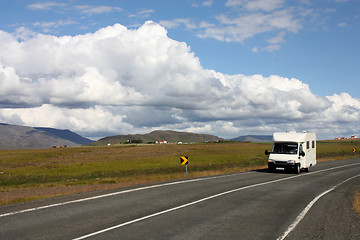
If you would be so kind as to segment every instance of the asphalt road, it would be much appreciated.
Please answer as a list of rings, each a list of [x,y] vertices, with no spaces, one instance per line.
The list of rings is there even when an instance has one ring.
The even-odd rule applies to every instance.
[[[360,219],[351,207],[355,190],[360,190],[360,158],[357,159],[320,163],[312,168],[310,172],[298,175],[286,173],[268,173],[264,171],[254,171],[217,177],[165,183],[111,191],[75,195],[10,206],[0,207],[0,239],[171,239],[340,239],[360,239]]]

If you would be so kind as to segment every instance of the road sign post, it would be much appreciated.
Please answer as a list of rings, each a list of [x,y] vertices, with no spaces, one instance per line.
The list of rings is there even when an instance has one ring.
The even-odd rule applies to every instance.
[[[181,165],[185,165],[186,173],[186,180],[188,177],[188,172],[187,168],[188,162],[188,157],[186,156],[182,156],[181,155],[180,160]]]
[[[356,148],[353,148],[353,151],[355,155],[355,157],[357,152]]]

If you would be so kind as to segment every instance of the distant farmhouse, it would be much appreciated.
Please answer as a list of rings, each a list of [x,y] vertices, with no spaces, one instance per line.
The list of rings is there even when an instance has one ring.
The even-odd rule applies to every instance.
[[[337,140],[349,139],[346,137],[342,137],[340,138],[334,138]],[[354,139],[359,138],[355,135],[353,135],[349,138],[352,139]]]

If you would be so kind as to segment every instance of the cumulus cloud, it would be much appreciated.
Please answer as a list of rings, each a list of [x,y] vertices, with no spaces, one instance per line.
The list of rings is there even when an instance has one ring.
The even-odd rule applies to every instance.
[[[0,122],[37,126],[45,126],[70,129],[89,137],[101,137],[105,135],[147,132],[156,129],[171,129],[213,134],[225,137],[234,137],[246,133],[270,133],[277,130],[296,129],[312,129],[326,132],[325,125],[337,126],[344,132],[359,131],[356,120],[359,119],[360,101],[345,93],[326,97],[314,95],[307,84],[297,79],[278,76],[246,75],[228,75],[201,67],[199,60],[186,43],[176,41],[168,37],[165,28],[156,23],[149,21],[137,29],[129,29],[119,24],[100,29],[97,32],[74,36],[56,36],[32,33],[23,29],[27,36],[20,38],[18,33],[9,33],[0,31]],[[283,35],[279,35],[272,43],[280,42]]]

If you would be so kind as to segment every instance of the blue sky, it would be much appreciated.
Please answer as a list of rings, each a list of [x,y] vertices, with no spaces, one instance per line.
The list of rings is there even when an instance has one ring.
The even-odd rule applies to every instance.
[[[182,25],[167,28],[169,37],[187,43],[199,58],[203,67],[229,74],[261,74],[265,76],[275,74],[290,78],[294,77],[311,85],[311,89],[315,94],[328,95],[335,93],[347,92],[356,97],[360,97],[359,91],[354,87],[359,80],[360,70],[360,49],[358,45],[360,41],[360,2],[355,0],[289,1],[279,4],[280,8],[269,11],[247,10],[241,3],[247,1],[239,1],[238,5],[232,6],[226,6],[226,1],[194,1],[188,0],[180,1],[172,0],[140,1],[136,0],[132,1],[119,0],[109,1],[30,1],[20,0],[8,1],[2,0],[1,5],[1,30],[12,32],[19,27],[24,26],[37,32],[58,35],[76,35],[95,31],[100,28],[119,23],[130,28],[140,27],[146,20],[152,20],[159,23],[166,21],[173,22],[179,19],[188,21],[193,27]],[[293,20],[297,22],[296,31],[289,28],[283,28],[261,31],[253,36],[242,39],[233,39],[227,42],[217,40],[211,37],[203,38],[197,36],[202,30],[196,27],[203,21],[220,28],[224,26],[216,19],[223,14],[231,18],[256,13],[270,14],[279,10],[288,10]],[[262,49],[269,46],[268,40],[282,33],[283,36],[276,49]],[[267,1],[276,3],[284,1]]]
[[[89,137],[96,138],[106,135],[145,132],[157,129],[170,129],[213,134],[228,138],[248,134],[268,134],[275,131],[294,130],[311,130],[326,138],[360,133],[358,121],[360,107],[358,90],[360,71],[360,2],[356,0],[287,1],[281,0],[182,0],[160,0],[152,1],[130,0],[88,1],[74,0],[64,1],[0,0],[0,40],[4,47],[0,49],[0,64],[4,73],[0,83],[4,86],[0,96],[0,121],[17,124],[68,128]],[[122,46],[134,50],[130,52],[118,51],[115,56],[110,49],[103,49],[100,58],[122,62],[133,63],[128,69],[117,66],[111,68],[95,60],[86,62],[80,59],[98,57],[95,53],[100,47],[98,37],[102,34],[101,40],[107,38],[108,46]],[[105,86],[119,84],[119,91],[134,101],[130,103],[122,98],[112,97],[107,89],[98,96],[88,91],[101,83]],[[58,89],[52,85],[67,83],[68,80],[78,90]],[[138,56],[154,59],[147,65],[139,65]],[[136,71],[149,71],[152,66],[153,75],[137,76]],[[83,52],[72,54],[60,49],[75,47],[73,52],[85,48]],[[147,40],[152,43],[143,48],[135,44]],[[289,109],[289,113],[278,113],[272,108]],[[151,51],[157,48],[166,52],[165,56]],[[46,67],[41,70],[41,59],[47,59]],[[40,117],[34,119],[29,114],[38,111]],[[59,114],[50,119],[46,118],[48,112]],[[105,121],[110,117],[117,120],[120,124]],[[185,90],[174,93],[169,86]],[[142,36],[140,29],[146,29],[148,36]],[[206,98],[215,104],[206,107]],[[145,87],[152,80],[158,88],[153,86]],[[165,57],[169,60],[166,64],[159,60]],[[73,91],[77,98],[65,94]],[[164,41],[170,47],[163,50]],[[267,94],[269,99],[263,99],[262,94]],[[152,79],[159,76],[169,76],[165,78]],[[153,113],[151,118],[146,116],[148,112]],[[22,90],[12,90],[19,85]],[[176,68],[169,63],[176,62]],[[185,78],[179,80],[179,73]],[[46,90],[39,92],[39,86]],[[206,93],[212,93],[213,100]],[[71,66],[65,65],[73,60]],[[109,72],[115,72],[109,78]],[[65,41],[66,35],[71,40]]]

